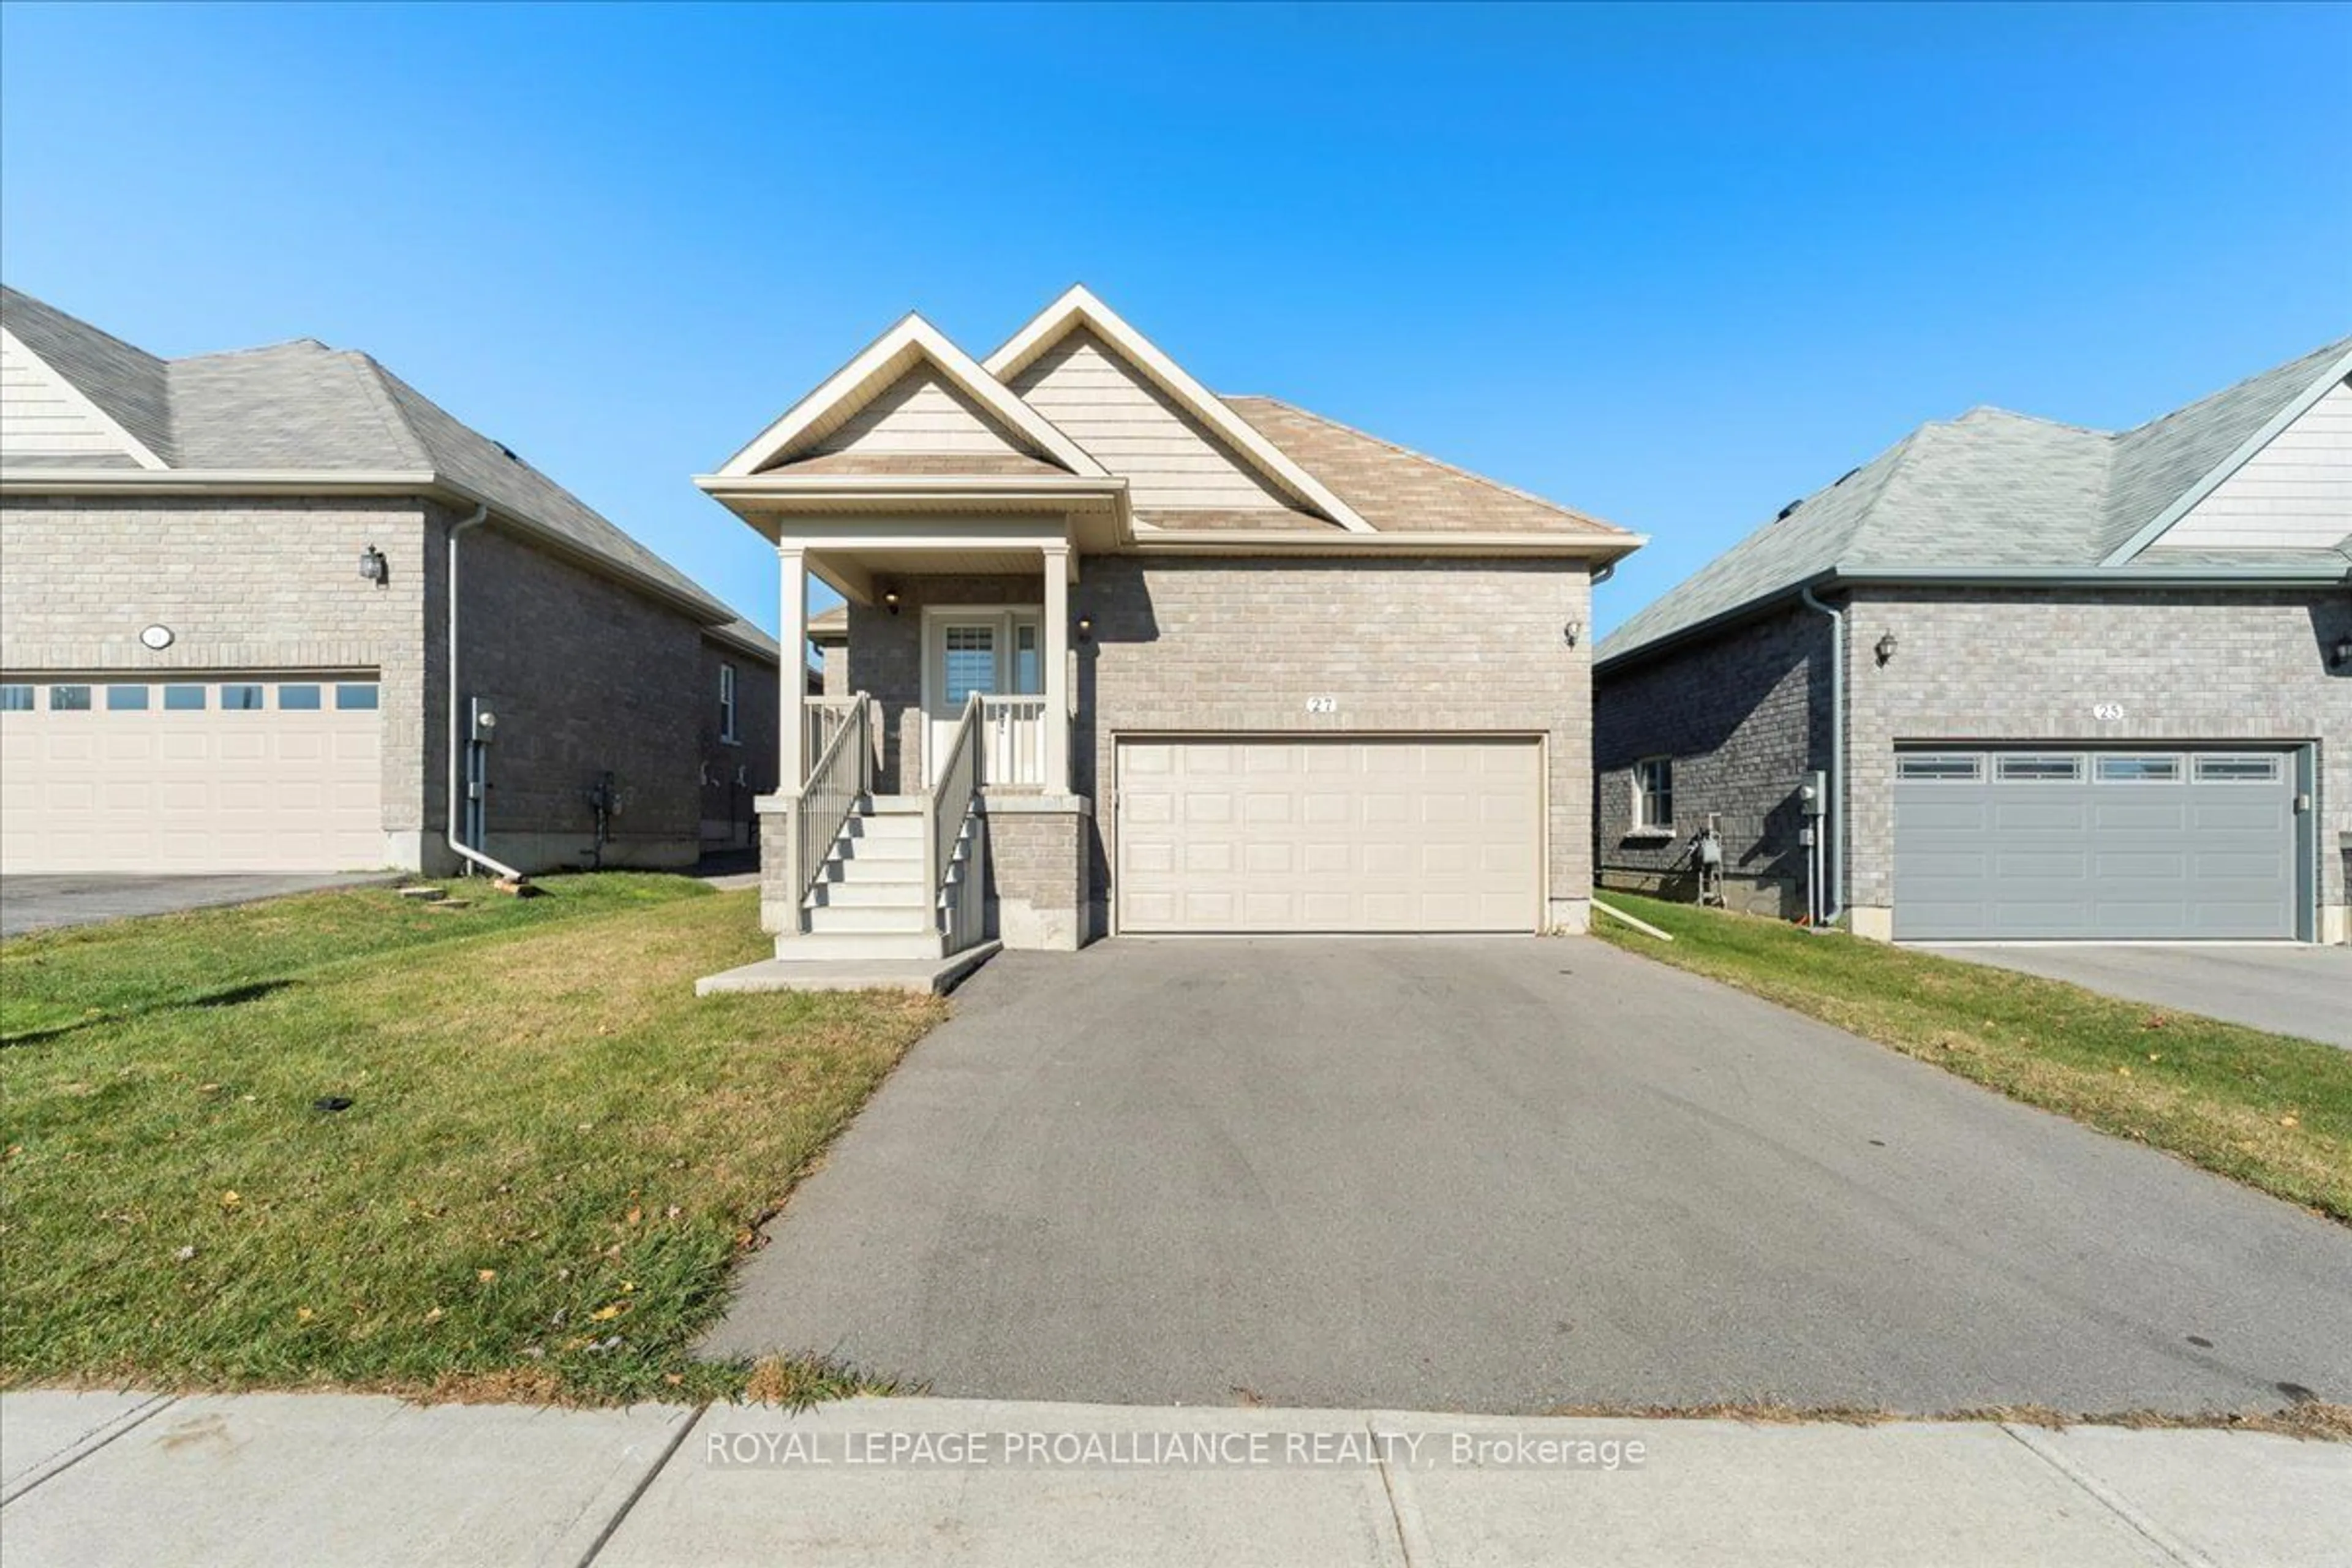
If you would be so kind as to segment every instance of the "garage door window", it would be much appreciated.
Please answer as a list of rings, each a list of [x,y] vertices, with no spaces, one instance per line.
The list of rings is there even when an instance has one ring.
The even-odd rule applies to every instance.
[[[2198,783],[2228,783],[2269,784],[2279,780],[2282,763],[2277,756],[2200,756],[2195,763],[2195,775]]]
[[[145,685],[113,684],[106,688],[106,709],[110,711],[145,711],[150,707],[150,690]]]
[[[225,710],[260,710],[266,707],[266,688],[257,684],[224,684],[220,689],[220,706]]]
[[[1905,754],[1898,759],[1898,777],[1907,781],[1965,783],[1981,782],[1983,768],[1983,758],[1971,754]]]
[[[0,685],[0,711],[33,711],[35,707],[34,689],[29,684]]]
[[[2003,782],[2076,782],[2082,777],[2082,760],[2073,756],[2028,754],[2001,756],[1997,762],[1997,777]]]
[[[86,685],[61,685],[50,687],[50,708],[51,711],[89,711],[92,705],[92,689]]]
[[[2159,756],[2115,755],[2098,758],[2097,777],[2101,783],[2177,783],[2181,775],[2180,761],[2178,757]]]
[[[340,710],[373,710],[378,707],[378,688],[373,684],[341,684],[336,687],[336,708]]]
[[[321,704],[321,689],[316,684],[284,684],[278,689],[278,706],[281,710],[294,710],[310,711],[320,710]]]
[[[171,685],[163,688],[163,708],[171,711],[186,711],[202,710],[207,706],[205,689],[203,686],[186,685]]]

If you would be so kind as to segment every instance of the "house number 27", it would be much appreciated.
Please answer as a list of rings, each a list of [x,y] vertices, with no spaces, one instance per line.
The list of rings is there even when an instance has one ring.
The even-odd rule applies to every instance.
[[[1310,696],[1306,700],[1306,711],[1312,714],[1336,713],[1339,704],[1337,698],[1332,696]]]

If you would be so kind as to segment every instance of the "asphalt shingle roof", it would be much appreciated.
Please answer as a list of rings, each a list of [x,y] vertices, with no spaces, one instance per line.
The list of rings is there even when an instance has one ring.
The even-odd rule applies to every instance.
[[[1951,421],[1921,426],[1864,465],[1781,512],[1638,613],[1601,641],[1596,658],[1606,663],[1837,572],[2098,568],[2267,424],[2352,355],[2352,339],[2346,338],[2120,435],[2067,426],[1994,408],[1979,408]],[[2135,559],[2145,563],[2211,568],[2309,566],[2326,551],[2175,551],[2155,547]]]
[[[772,651],[773,641],[739,619],[731,609],[541,471],[457,418],[366,354],[302,339],[262,348],[163,362],[12,289],[0,297],[9,329],[176,470],[349,473],[431,473],[488,501],[494,510],[554,542],[691,605],[713,628]]]

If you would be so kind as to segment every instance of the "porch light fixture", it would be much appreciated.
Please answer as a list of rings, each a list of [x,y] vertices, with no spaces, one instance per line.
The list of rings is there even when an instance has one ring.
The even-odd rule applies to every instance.
[[[1874,646],[1874,652],[1877,663],[1881,667],[1887,665],[1895,656],[1899,645],[1894,633],[1888,631],[1882,634]]]
[[[1090,616],[1081,614],[1076,619],[1075,625],[1076,635],[1080,642],[1091,642],[1093,629],[1093,622]]]
[[[894,586],[884,590],[881,595],[882,603],[887,613],[894,616],[900,613],[901,605],[900,595]]]
[[[1565,623],[1563,629],[1565,641],[1568,647],[1573,647],[1578,646],[1584,628],[1583,623],[1580,619],[1572,617]]]
[[[2352,665],[2352,633],[2337,637],[2330,652],[2330,668],[2342,668]]]
[[[359,574],[362,579],[381,585],[388,581],[388,562],[383,553],[371,543],[363,549],[359,559]]]

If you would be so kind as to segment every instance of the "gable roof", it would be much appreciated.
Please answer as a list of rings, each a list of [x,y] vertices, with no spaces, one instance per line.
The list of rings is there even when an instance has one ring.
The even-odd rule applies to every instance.
[[[1068,473],[1091,478],[1104,477],[1104,470],[1095,459],[919,314],[908,313],[775,421],[720,468],[720,475],[741,478],[772,470],[808,453],[820,438],[927,362],[956,390],[1038,456]]]
[[[1300,503],[1300,509],[1358,533],[1374,531],[1351,506],[1204,386],[1166,353],[1080,284],[1074,284],[992,354],[984,366],[991,375],[1010,385],[1022,371],[1073,331],[1090,331],[1210,432]]]
[[[47,358],[41,345],[58,345],[68,363],[48,362],[69,378],[87,374],[118,397],[127,384],[173,474],[200,481],[206,474],[403,477],[424,488],[437,484],[488,506],[509,525],[680,605],[709,626],[724,627],[739,619],[731,609],[559,484],[500,445],[469,427],[368,355],[309,340],[163,362],[11,289],[5,300],[12,331],[21,309],[33,331],[20,340]]]
[[[2073,426],[1990,407],[1916,428],[1863,466],[1793,504],[1627,620],[1600,644],[1595,662],[1604,666],[1835,577],[2130,578],[2162,574],[2179,582],[2264,574],[2330,581],[2352,574],[2352,557],[2337,551],[2151,550],[2168,518],[2178,516],[2260,446],[2252,439],[2352,372],[2352,339],[2345,339],[2121,435]]]
[[[165,362],[11,287],[0,283],[0,328],[7,331],[64,380],[133,445],[133,458],[145,468],[164,468],[172,457]]]

